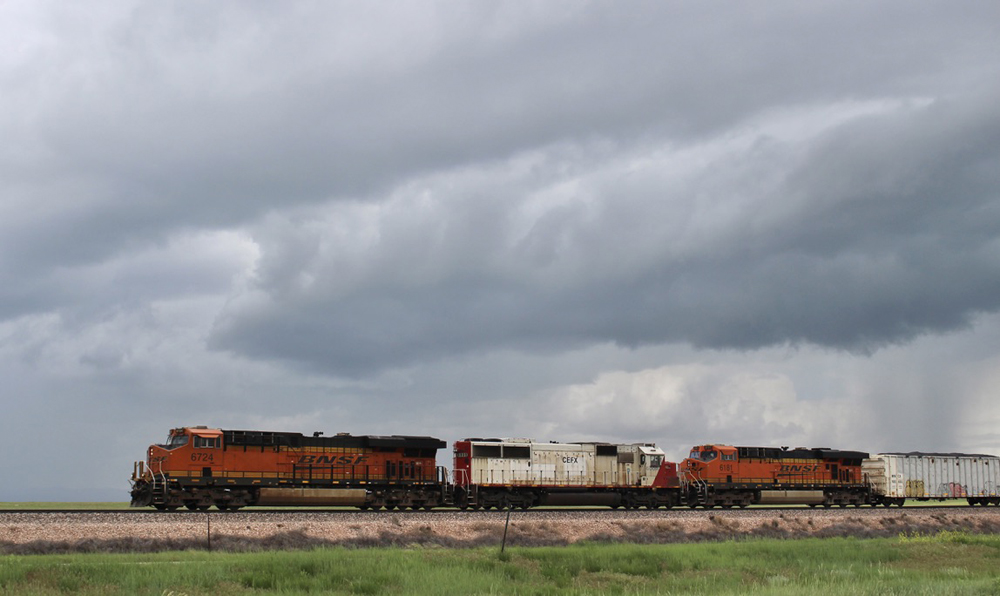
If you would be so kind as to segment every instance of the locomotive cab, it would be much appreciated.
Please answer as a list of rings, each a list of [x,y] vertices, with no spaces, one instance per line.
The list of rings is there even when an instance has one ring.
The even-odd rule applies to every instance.
[[[652,486],[657,476],[664,461],[665,457],[662,450],[652,445],[639,445],[639,455],[638,484],[641,486]]]
[[[689,477],[696,481],[706,481],[710,480],[732,482],[732,477],[738,474],[738,453],[735,447],[723,445],[705,445],[692,448],[688,458],[682,462],[682,469]]]
[[[148,448],[146,466],[139,465],[133,477],[133,481],[152,475],[167,477],[172,473],[182,473],[186,476],[198,476],[209,478],[213,476],[213,468],[222,465],[222,430],[203,427],[184,427],[172,429],[169,434],[166,443],[153,445]]]
[[[173,478],[182,477],[195,484],[209,481],[223,465],[223,432],[218,429],[210,429],[204,426],[172,428],[165,443],[152,445],[148,448],[146,462],[140,461],[135,464],[132,477],[133,493],[132,506],[145,506],[153,504],[153,493],[158,485],[162,488]],[[191,508],[206,508],[208,503],[196,503]]]

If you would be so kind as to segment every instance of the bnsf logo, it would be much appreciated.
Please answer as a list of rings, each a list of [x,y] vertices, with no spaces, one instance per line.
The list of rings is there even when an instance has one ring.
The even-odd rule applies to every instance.
[[[296,463],[301,464],[350,465],[359,465],[366,462],[367,457],[363,455],[320,456],[314,455],[302,455]]]
[[[820,469],[820,465],[816,464],[783,464],[780,469],[781,473],[792,474],[801,474],[818,472]]]

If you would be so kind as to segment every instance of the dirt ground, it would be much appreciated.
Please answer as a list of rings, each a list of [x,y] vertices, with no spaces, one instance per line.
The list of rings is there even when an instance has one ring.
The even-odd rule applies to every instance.
[[[325,546],[374,547],[382,546],[467,547],[500,545],[507,521],[507,512],[252,512],[210,513],[173,512],[169,513],[0,513],[0,554],[71,552],[145,552],[182,549],[204,549],[244,551]],[[862,509],[698,510],[613,511],[609,510],[512,512],[506,529],[508,546],[564,545],[580,541],[647,544],[715,541],[761,537],[792,539],[810,537],[889,537],[904,534],[931,534],[946,530],[974,533],[1000,533],[1000,508],[908,508]]]

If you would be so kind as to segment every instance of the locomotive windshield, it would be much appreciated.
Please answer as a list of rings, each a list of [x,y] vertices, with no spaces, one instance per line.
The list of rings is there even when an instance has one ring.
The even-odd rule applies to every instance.
[[[167,449],[174,449],[186,445],[188,442],[188,435],[171,435],[168,439],[166,446]]]
[[[718,457],[718,452],[714,450],[705,451],[701,451],[693,450],[690,454],[690,459],[694,459],[699,460],[705,462],[710,462]]]

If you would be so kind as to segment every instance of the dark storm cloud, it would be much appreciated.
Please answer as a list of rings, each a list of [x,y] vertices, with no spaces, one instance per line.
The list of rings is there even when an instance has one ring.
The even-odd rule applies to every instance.
[[[861,352],[966,325],[975,314],[1000,309],[1000,171],[1000,114],[979,96],[918,106],[899,105],[856,117],[800,143],[763,138],[735,156],[723,155],[679,185],[664,179],[654,166],[627,175],[611,166],[611,175],[556,175],[533,192],[571,185],[564,198],[531,221],[531,230],[518,237],[512,213],[528,208],[516,175],[499,176],[514,185],[510,195],[483,182],[459,189],[430,181],[425,199],[398,199],[385,209],[406,213],[367,220],[378,239],[365,249],[343,246],[335,235],[297,254],[275,254],[272,246],[296,242],[291,238],[264,241],[258,291],[227,310],[214,337],[214,346],[265,358],[283,358],[349,374],[500,347],[552,350],[608,342],[631,346],[684,341],[699,347],[751,349],[782,343],[810,343]],[[356,220],[334,209],[313,233],[344,217],[343,225]],[[301,232],[293,223],[285,234]]]
[[[285,11],[262,5],[146,5],[40,10],[33,27],[9,28],[13,44],[1,72],[7,111],[0,121],[7,143],[0,162],[5,217],[0,238],[0,318],[100,303],[112,304],[136,292],[134,283],[87,283],[83,275],[108,260],[166,243],[179,230],[251,225],[267,212],[321,205],[349,199],[379,204],[415,179],[485,168],[529,152],[605,143],[606,153],[540,163],[541,186],[573,176],[543,170],[551,166],[579,172],[614,159],[615,148],[644,160],[642,146],[679,148],[717,138],[759,115],[801,106],[892,97],[938,98],[944,124],[936,130],[930,116],[913,123],[941,136],[921,138],[887,117],[869,123],[886,131],[844,130],[806,148],[809,158],[766,145],[716,165],[685,185],[648,177],[643,183],[601,179],[579,190],[593,198],[544,209],[522,236],[505,228],[509,208],[539,188],[532,181],[497,178],[466,190],[479,196],[447,197],[447,180],[429,190],[446,228],[420,219],[419,205],[407,204],[374,254],[359,252],[334,263],[319,254],[320,276],[343,276],[342,265],[368,276],[351,287],[289,293],[281,290],[313,248],[302,246],[298,227],[264,245],[259,291],[271,302],[225,312],[213,344],[258,355],[312,360],[318,338],[345,368],[378,367],[496,345],[556,347],[606,340],[632,345],[665,341],[744,347],[798,340],[855,348],[960,324],[970,312],[994,309],[988,275],[973,283],[963,268],[990,274],[991,205],[982,191],[996,182],[945,152],[967,152],[979,165],[995,155],[989,137],[995,90],[974,88],[995,73],[994,9],[975,15],[942,4],[919,7],[863,4],[674,7],[642,2],[625,11],[599,5],[553,4],[542,7],[417,8],[307,5]],[[753,229],[722,221],[726,239],[702,237],[712,225],[686,223],[686,214],[714,210],[681,194],[731,206],[738,193],[766,215],[798,206],[786,221]],[[410,263],[399,251],[441,261],[429,278],[400,282],[395,262]],[[947,99],[977,94],[982,104],[965,122]],[[680,253],[656,234],[694,236]],[[788,179],[752,191],[758,172]],[[916,192],[891,179],[914,180],[939,171]],[[943,191],[956,203],[937,208],[925,199]],[[820,321],[802,301],[830,303]],[[917,232],[944,225],[940,240]],[[429,251],[418,235],[444,239]],[[927,278],[937,281],[935,294],[919,288]],[[971,144],[947,129],[956,124]]]
[[[0,121],[9,148],[0,162],[3,194],[31,201],[0,240],[0,268],[16,285],[33,286],[32,271],[94,262],[147,241],[160,242],[176,229],[243,225],[271,209],[348,198],[376,199],[410,177],[494,159],[554,143],[600,138],[628,144],[646,135],[678,141],[724,130],[759,111],[830,99],[939,92],[980,73],[995,14],[976,19],[942,5],[894,10],[889,6],[802,5],[673,7],[641,2],[624,11],[612,6],[563,4],[477,8],[441,4],[417,7],[301,5],[294,9],[213,3],[209,5],[147,5],[39,11],[38,29],[10,30],[17,46],[2,73],[8,115]],[[33,297],[4,299],[0,311],[12,316],[27,311]]]

